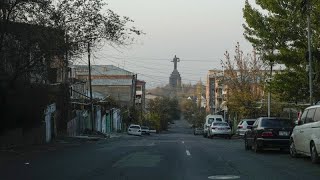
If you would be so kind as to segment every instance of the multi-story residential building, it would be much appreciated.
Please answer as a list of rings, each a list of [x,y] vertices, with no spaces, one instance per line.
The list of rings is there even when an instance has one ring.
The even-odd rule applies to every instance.
[[[237,88],[240,92],[242,88],[244,89],[250,89],[250,92],[253,97],[257,98],[257,103],[262,103],[265,93],[261,85],[261,81],[265,79],[270,72],[267,70],[260,70],[254,73],[246,71],[239,71],[235,70],[231,71],[225,70],[209,70],[207,77],[207,85],[206,90],[207,106],[206,111],[212,114],[221,113],[225,114],[228,110],[227,103],[228,96],[230,96],[230,88]],[[275,70],[271,73],[273,75],[282,70]],[[236,82],[237,85],[233,85],[233,82]]]
[[[224,106],[225,99],[226,95],[225,85],[223,84],[224,74],[223,70],[209,70],[207,77],[206,92],[206,104],[207,102],[206,109],[207,113],[214,114],[218,113],[223,110],[226,110]]]
[[[134,104],[136,84],[136,75],[133,73],[118,67],[111,65],[91,65],[92,92],[100,94],[106,97],[111,96],[115,100],[121,105],[126,105],[131,106]],[[87,90],[89,90],[88,75],[89,73],[87,65],[75,65],[71,67],[72,75],[74,78],[88,82],[86,83]]]
[[[136,85],[136,92],[135,101],[136,105],[142,109],[144,112],[145,108],[145,87],[146,83],[145,81],[137,80]]]

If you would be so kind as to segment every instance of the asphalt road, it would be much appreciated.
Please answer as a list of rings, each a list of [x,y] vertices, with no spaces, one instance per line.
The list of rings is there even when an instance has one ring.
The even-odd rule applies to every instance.
[[[238,179],[256,179],[277,180],[275,179],[292,180],[300,179],[309,180],[320,180],[320,165],[315,165],[310,162],[309,158],[303,158],[293,159],[286,153],[278,151],[267,151],[257,154],[253,152],[244,150],[243,141],[240,139],[231,139],[231,140],[220,138],[208,139],[201,136],[194,136],[186,121],[177,121],[171,127],[168,132],[139,137],[135,136],[123,135],[120,137],[57,150],[40,152],[13,160],[0,168],[0,180],[12,180],[16,179],[23,180],[64,180],[142,180],[146,179],[159,180],[204,180],[211,176],[212,179],[225,179],[229,178]]]

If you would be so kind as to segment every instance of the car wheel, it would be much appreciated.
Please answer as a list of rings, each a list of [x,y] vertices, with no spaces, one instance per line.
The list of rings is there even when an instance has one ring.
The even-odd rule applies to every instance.
[[[244,138],[245,150],[250,150],[250,146],[248,145],[248,141],[246,137]]]
[[[312,141],[311,145],[310,150],[311,148],[311,159],[312,163],[319,163],[319,159],[320,161],[319,156],[315,145]]]
[[[298,157],[298,155],[296,151],[294,142],[292,139],[290,142],[289,152],[290,150],[290,156],[294,158]]]
[[[255,153],[259,153],[261,149],[258,144],[256,140],[254,140],[253,145],[252,147]]]

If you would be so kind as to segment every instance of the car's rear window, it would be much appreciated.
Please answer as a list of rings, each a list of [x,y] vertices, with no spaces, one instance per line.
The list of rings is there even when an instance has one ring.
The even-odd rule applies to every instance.
[[[147,127],[143,127],[142,125],[141,129],[150,129]]]
[[[220,118],[216,118],[216,121],[222,122],[222,119]]]
[[[140,129],[140,127],[138,126],[130,126],[130,128],[135,129]]]
[[[253,125],[255,121],[246,121],[248,125]]]
[[[264,127],[276,128],[279,127],[293,127],[293,122],[291,120],[285,119],[263,119],[261,123],[261,126]]]
[[[218,123],[213,123],[213,126],[229,126],[228,123],[220,122],[216,122]]]

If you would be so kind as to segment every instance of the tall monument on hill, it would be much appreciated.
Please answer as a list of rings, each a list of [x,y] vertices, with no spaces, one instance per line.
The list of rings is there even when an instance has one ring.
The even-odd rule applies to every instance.
[[[170,76],[169,81],[169,83],[170,87],[177,88],[181,88],[181,78],[180,74],[177,69],[177,63],[180,62],[180,59],[176,57],[176,54],[175,56],[171,62],[175,63],[174,64],[174,69]]]

